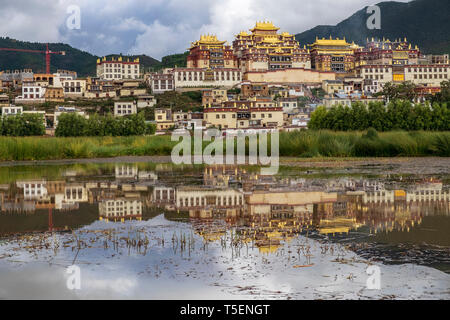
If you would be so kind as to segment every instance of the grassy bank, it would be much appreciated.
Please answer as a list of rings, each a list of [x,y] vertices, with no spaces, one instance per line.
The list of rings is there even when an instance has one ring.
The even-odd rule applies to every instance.
[[[422,131],[412,132],[397,131],[378,133],[375,131],[370,130],[367,132],[349,132],[315,131],[283,133],[280,136],[280,155],[285,156],[308,157],[390,157],[405,156],[409,157],[422,156],[450,156],[450,132],[426,132]]]
[[[170,142],[170,136],[138,136],[134,137],[84,137],[72,138],[54,137],[50,138],[38,137],[0,137],[0,161],[41,160],[67,159],[86,158],[102,158],[122,156],[164,155],[170,155],[172,148],[176,143]]]
[[[317,157],[353,157],[440,156],[450,156],[450,132],[395,132],[377,133],[373,131],[365,132],[300,131],[302,132],[280,133],[280,156],[288,156],[308,158]],[[116,137],[60,138],[26,137],[21,138],[9,137],[0,137],[0,161],[45,160],[87,158],[102,158],[122,156],[135,156],[170,155],[172,149],[176,142],[171,142],[170,136],[140,136],[136,137]]]

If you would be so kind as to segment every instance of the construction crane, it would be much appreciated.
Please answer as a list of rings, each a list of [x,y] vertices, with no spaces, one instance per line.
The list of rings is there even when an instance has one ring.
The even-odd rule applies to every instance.
[[[0,51],[14,51],[19,52],[38,53],[45,53],[46,63],[46,74],[50,74],[50,58],[51,54],[57,54],[65,56],[64,55],[66,54],[65,51],[50,51],[49,49],[48,42],[46,45],[46,49],[45,51],[41,50],[18,49],[12,48],[0,48]]]

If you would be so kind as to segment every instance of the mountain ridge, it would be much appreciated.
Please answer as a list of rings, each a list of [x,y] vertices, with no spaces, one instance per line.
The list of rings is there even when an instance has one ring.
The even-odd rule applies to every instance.
[[[450,35],[447,30],[450,30],[450,1],[446,0],[414,0],[406,3],[391,1],[380,2],[376,5],[380,7],[381,13],[381,29],[377,30],[369,30],[366,26],[366,21],[372,15],[366,13],[367,6],[353,14],[336,25],[320,25],[295,35],[296,40],[302,44],[310,44],[314,42],[316,37],[323,38],[334,37],[346,38],[347,41],[353,41],[359,45],[363,45],[367,38],[386,38],[393,39],[406,37],[414,45],[418,45],[423,52],[429,54],[441,54],[450,52]]]

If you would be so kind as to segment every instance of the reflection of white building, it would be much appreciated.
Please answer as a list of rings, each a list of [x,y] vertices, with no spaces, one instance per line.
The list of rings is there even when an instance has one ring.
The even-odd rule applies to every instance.
[[[247,210],[247,214],[252,215],[282,214],[289,213],[306,216],[312,212],[314,204],[320,204],[333,203],[337,201],[337,192],[309,191],[299,191],[287,189],[278,189],[280,190],[260,191],[256,191],[246,196]]]
[[[158,179],[158,175],[151,171],[139,171],[138,174],[138,179],[140,180],[144,180],[152,182],[156,182]]]
[[[137,166],[125,165],[116,165],[115,168],[115,176],[117,179],[130,178],[136,179],[138,175],[138,168]]]
[[[379,191],[365,192],[363,195],[363,203],[394,203],[395,195],[395,191],[393,190],[382,190],[384,191]]]
[[[385,186],[382,182],[374,180],[362,180],[362,186],[364,191],[380,191],[385,190]]]
[[[440,182],[431,182],[427,183],[421,184],[417,186],[412,190],[406,193],[406,200],[409,201],[419,202],[428,201],[450,201],[450,190],[442,190],[443,184]]]
[[[190,187],[182,187],[177,189],[176,196],[176,206],[180,208],[189,208],[210,206],[219,207],[229,207],[244,206],[244,198],[243,194],[239,191],[232,189],[209,189]]]
[[[83,202],[87,202],[88,200],[88,194],[86,188],[82,185],[75,184],[73,185],[66,185],[64,191],[64,201],[68,203]]]
[[[79,208],[79,202],[75,202],[71,201],[72,202],[67,202],[65,199],[65,194],[60,193],[56,193],[58,194],[55,194],[55,209],[60,210],[75,210]]]
[[[123,198],[117,198],[119,199],[108,200],[104,200],[99,203],[99,214],[101,218],[108,219],[116,219],[135,218],[140,219],[142,216],[142,200],[134,198],[133,199]]]
[[[23,188],[24,196],[25,199],[39,199],[44,197],[47,196],[47,190],[45,186],[46,182],[45,180],[37,180],[35,181],[30,181],[16,182],[17,187],[19,188]]]
[[[349,189],[354,190],[356,187],[356,183],[354,179],[348,178],[341,178],[339,179],[333,179],[328,181],[327,184],[327,189],[330,190],[347,190]]]
[[[175,189],[170,187],[164,187],[158,186],[160,187],[155,187],[153,190],[153,202],[157,204],[173,204],[175,201]]]

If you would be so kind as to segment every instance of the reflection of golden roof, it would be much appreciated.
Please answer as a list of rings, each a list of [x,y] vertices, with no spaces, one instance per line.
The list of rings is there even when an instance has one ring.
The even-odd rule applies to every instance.
[[[277,251],[280,246],[279,244],[270,244],[272,245],[267,245],[261,246],[258,248],[260,252],[261,253],[265,254],[274,253]]]
[[[396,222],[403,226],[407,222],[412,220],[411,213],[411,212],[402,209],[398,209],[395,214],[395,222]]]
[[[201,231],[197,233],[204,238],[207,242],[212,242],[220,240],[222,236],[226,235],[226,232],[224,231],[217,230],[213,231],[209,231],[208,230],[204,231]]]
[[[359,228],[362,224],[356,222],[356,218],[337,217],[332,219],[323,219],[321,220],[318,228],[320,233],[323,234],[346,233],[348,233],[350,230]]]
[[[269,231],[271,232],[267,232],[266,235],[269,238],[278,239],[282,239],[282,234],[280,232],[276,231]]]

